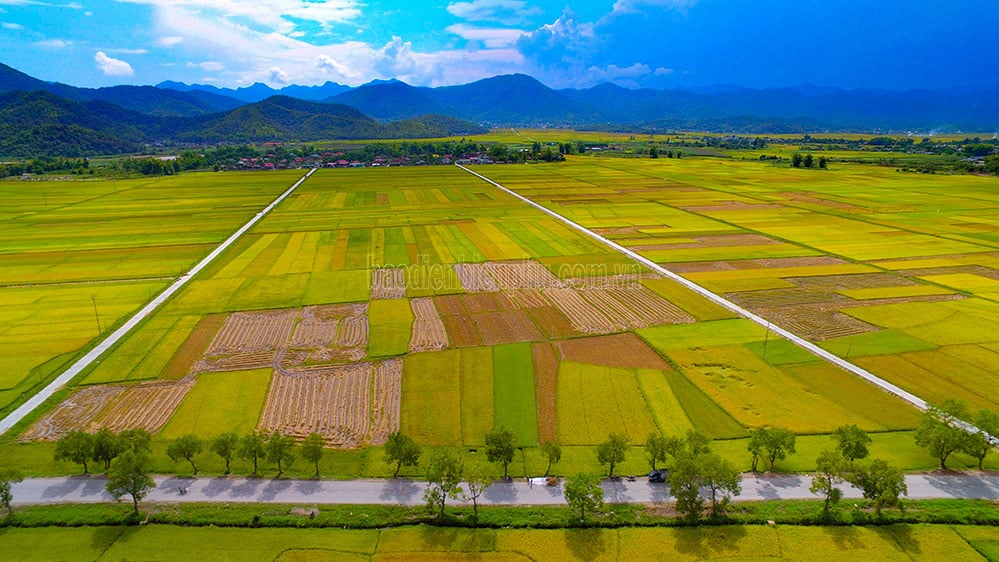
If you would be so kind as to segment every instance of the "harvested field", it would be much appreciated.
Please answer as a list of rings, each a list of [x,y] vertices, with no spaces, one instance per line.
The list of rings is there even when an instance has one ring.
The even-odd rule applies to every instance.
[[[295,347],[307,347],[314,348],[323,347],[331,345],[336,338],[339,321],[337,318],[324,319],[312,317],[307,317],[302,319],[296,326],[292,338],[291,345]]]
[[[630,244],[631,248],[637,251],[689,249],[698,248],[711,248],[733,246],[747,246],[780,244],[780,241],[765,236],[753,234],[738,234],[740,235],[693,236],[694,242],[684,242],[672,244]]]
[[[782,206],[773,204],[751,203],[740,201],[725,201],[720,203],[711,205],[698,205],[688,206],[680,205],[678,207],[687,211],[698,213],[708,213],[718,211],[736,211],[774,209],[781,209]]]
[[[401,361],[396,359],[373,364],[367,363],[318,367],[275,374],[268,393],[258,430],[267,433],[275,431],[301,439],[314,432],[323,436],[328,446],[340,448],[355,448],[367,443],[378,444],[383,443],[388,434],[398,430],[399,402],[401,387]]]
[[[834,310],[812,309],[782,310],[767,314],[766,317],[796,335],[812,341],[817,341],[836,338],[875,331],[876,327]]]
[[[483,264],[473,263],[458,263],[453,265],[453,269],[467,292],[494,292],[499,290],[498,286]]]
[[[472,320],[477,326],[485,345],[497,345],[507,343],[530,341],[541,341],[545,339],[541,333],[524,311],[514,309],[473,315]]]
[[[298,311],[291,310],[268,312],[239,312],[228,315],[222,328],[209,346],[208,355],[219,355],[243,352],[264,351],[274,351],[286,345],[298,318]]]
[[[813,289],[823,289],[832,291],[858,289],[881,288],[918,285],[919,284],[900,275],[895,275],[887,273],[871,273],[867,274],[854,274],[810,277],[790,278],[785,279],[801,287]]]
[[[433,297],[435,307],[441,315],[458,315],[465,314],[465,311],[462,299],[463,295],[444,295]]]
[[[549,307],[550,304],[540,289],[518,289],[505,292],[514,305],[520,308],[536,308]]]
[[[437,351],[446,348],[448,344],[447,333],[432,299],[428,298],[416,298],[409,301],[414,315],[414,323],[409,348],[409,352]]]
[[[624,333],[611,335],[572,339],[559,341],[556,345],[563,360],[589,364],[630,369],[651,369],[661,371],[667,371],[671,370],[670,366],[653,350],[633,333]]]
[[[614,288],[589,290],[580,293],[594,304],[609,317],[616,318],[620,322],[627,322],[627,327],[645,327],[663,324],[686,323],[695,322],[694,318],[641,284],[636,284],[631,286]]]
[[[615,331],[615,324],[598,310],[590,303],[582,298],[578,292],[572,289],[552,288],[545,291],[546,297],[563,313],[568,317],[573,326],[581,333],[607,333]]]
[[[526,309],[526,312],[533,321],[536,326],[550,339],[576,336],[582,334],[573,325],[565,315],[556,308],[550,305],[544,307],[532,308]]]
[[[458,296],[466,313],[471,314],[489,312],[498,312],[513,309],[513,303],[505,293],[496,292],[494,293],[480,293]]]
[[[545,267],[536,261],[527,260],[515,262],[488,262],[483,265],[496,280],[500,288],[505,290],[520,289],[536,289],[554,287],[562,287],[563,283]]]
[[[729,293],[724,296],[730,300],[744,307],[756,310],[764,308],[790,307],[813,304],[821,304],[830,308],[836,308],[842,306],[853,306],[852,300],[824,288],[808,288],[795,287],[791,288],[770,289]]]
[[[42,440],[55,441],[74,430],[89,430],[93,422],[106,407],[123,393],[127,387],[115,385],[98,385],[78,389],[54,409],[39,420],[19,437],[18,441]]]
[[[462,314],[450,314],[441,316],[441,320],[445,327],[451,347],[475,347],[483,345],[483,339],[475,323],[470,316]]]
[[[557,416],[557,398],[559,359],[552,345],[548,344],[535,344],[532,349],[534,367],[535,389],[538,414],[538,435],[540,443],[549,442],[554,442],[556,438]]]
[[[222,326],[225,318],[221,315],[213,314],[203,318],[188,336],[184,343],[175,353],[165,368],[163,374],[163,378],[177,379],[181,378],[192,372],[193,367],[199,358],[203,355],[213,339]]]
[[[383,268],[372,270],[371,287],[370,299],[391,299],[404,298],[406,295],[406,287],[405,270],[401,268]]]
[[[850,263],[842,259],[830,256],[810,256],[806,257],[768,258],[763,258],[749,261],[756,264],[761,267],[769,269],[821,266],[838,265]]]
[[[179,381],[142,383],[128,388],[115,400],[101,417],[92,425],[93,429],[107,428],[115,432],[131,429],[141,428],[152,434],[157,433],[170,417],[188,392],[194,386],[195,378],[191,376]]]

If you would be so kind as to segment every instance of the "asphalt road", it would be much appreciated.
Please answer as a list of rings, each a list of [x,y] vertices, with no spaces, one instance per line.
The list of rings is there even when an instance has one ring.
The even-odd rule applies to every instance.
[[[277,480],[265,478],[219,477],[197,478],[155,477],[156,488],[144,501],[165,502],[234,502],[249,503],[418,505],[423,503],[424,482],[400,479],[338,481],[334,480]],[[104,488],[106,479],[102,476],[51,478],[31,478],[13,485],[14,505],[73,503],[94,503],[114,501]],[[909,499],[945,499],[950,498],[999,500],[999,474],[920,474],[906,476]],[[747,474],[742,478],[742,492],[734,501],[790,499],[819,499],[809,491],[810,477],[806,475],[778,475],[772,476]],[[497,482],[487,489],[480,501],[484,505],[565,505],[561,486],[546,486],[519,480],[512,482]],[[668,484],[651,484],[640,478],[633,482],[624,479],[603,482],[606,502],[647,504],[670,501]],[[843,483],[844,499],[861,498],[860,491]],[[181,487],[189,491],[180,494]]]

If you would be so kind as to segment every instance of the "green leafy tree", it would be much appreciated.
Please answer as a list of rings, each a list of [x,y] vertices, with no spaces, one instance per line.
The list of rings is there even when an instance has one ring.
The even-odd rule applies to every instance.
[[[983,470],[984,459],[999,443],[999,414],[985,409],[981,409],[976,419],[975,425],[983,432],[975,432],[967,436],[962,450],[978,460],[978,469]]]
[[[805,168],[812,168],[814,164],[814,160],[813,155],[809,153],[804,156],[802,162],[802,166]]]
[[[821,169],[827,169],[828,165],[828,159],[824,156],[820,156],[818,160],[818,167]]]
[[[151,454],[151,444],[152,438],[149,432],[141,428],[135,428],[122,431],[118,435],[123,450],[127,449],[137,453]]]
[[[613,478],[615,465],[624,461],[628,446],[628,442],[627,437],[616,433],[609,434],[608,440],[598,445],[597,450],[597,456],[599,464],[609,464],[609,470],[608,477]]]
[[[953,399],[948,399],[939,406],[931,406],[923,415],[915,433],[915,441],[918,446],[926,448],[940,462],[940,470],[946,470],[946,461],[951,454],[963,448],[968,438],[968,433],[956,425],[959,420],[967,418],[967,410],[965,404],[961,401]]]
[[[439,510],[439,517],[443,518],[445,511],[445,506],[447,498],[456,499],[461,498],[463,493],[461,482],[463,475],[463,467],[461,459],[454,453],[448,450],[437,450],[430,455],[426,469],[427,487],[424,494],[424,499],[430,510]]]
[[[560,446],[553,442],[548,441],[541,444],[541,454],[548,462],[544,476],[548,477],[553,464],[560,462],[562,453]]]
[[[396,432],[389,435],[385,445],[385,462],[390,464],[395,462],[396,468],[392,478],[397,477],[402,466],[410,466],[417,467],[421,453],[421,448],[408,436],[400,432]]]
[[[853,461],[866,458],[869,454],[868,446],[872,443],[872,439],[864,431],[854,424],[839,427],[833,433],[833,437],[837,441],[839,450],[844,458],[852,463]]]
[[[94,434],[93,451],[93,461],[104,463],[105,472],[109,471],[112,461],[116,458],[127,448],[121,439],[107,428],[103,428]]]
[[[225,474],[229,474],[231,471],[230,467],[232,459],[236,453],[239,442],[239,438],[237,434],[233,432],[228,432],[220,435],[213,440],[210,446],[210,450],[225,460]]]
[[[593,511],[600,508],[603,504],[604,492],[600,485],[600,478],[596,475],[581,473],[567,478],[563,491],[565,499],[571,510],[580,512],[580,521],[583,522],[587,511]]]
[[[84,470],[84,474],[88,474],[88,463],[94,456],[94,435],[81,431],[71,431],[57,441],[55,446],[54,459],[57,461],[70,461],[78,464],[82,464]]]
[[[828,516],[831,508],[839,502],[842,496],[842,491],[836,486],[844,481],[852,462],[844,457],[840,450],[836,449],[824,450],[817,459],[817,472],[812,478],[810,491],[815,494],[824,495],[823,516]]]
[[[700,474],[701,486],[707,488],[710,495],[712,516],[717,516],[721,514],[730,502],[732,496],[741,494],[741,474],[735,466],[715,453],[709,452],[700,454],[695,456],[696,464]]]
[[[467,491],[463,492],[462,497],[464,501],[472,501],[474,516],[478,518],[478,500],[493,483],[493,475],[480,463],[474,463],[466,472],[465,480],[467,487]]]
[[[12,488],[13,484],[23,481],[23,477],[17,469],[6,467],[0,469],[0,505],[6,508],[8,514],[13,514],[12,503],[13,499]]]
[[[794,153],[792,156],[792,166],[795,168],[799,168],[802,166],[803,158],[800,153]]]
[[[903,472],[889,465],[885,460],[875,459],[867,465],[857,470],[851,477],[851,482],[861,489],[864,497],[873,501],[878,516],[880,517],[884,507],[902,507],[900,496],[907,495],[907,487],[905,483]]]
[[[276,477],[279,478],[283,475],[283,467],[292,465],[294,460],[294,450],[296,446],[296,442],[292,437],[283,435],[276,431],[265,442],[266,460],[277,465],[278,471]]]
[[[198,470],[194,460],[194,457],[202,452],[203,448],[203,444],[201,439],[195,435],[191,434],[187,434],[179,437],[170,443],[167,448],[166,452],[169,457],[176,462],[183,459],[189,462],[195,475],[197,474]]]
[[[155,484],[148,474],[148,457],[143,453],[126,450],[118,457],[109,470],[106,485],[106,489],[116,500],[127,494],[133,499],[134,516],[139,514],[139,502],[155,488]]]
[[[756,472],[758,465],[758,459],[762,457],[767,460],[769,472],[774,472],[775,461],[784,459],[790,454],[795,453],[796,436],[790,429],[776,427],[763,427],[751,431],[749,443],[747,449],[753,455],[751,471]]]
[[[697,459],[698,455],[681,454],[675,461],[669,474],[670,493],[676,500],[675,509],[692,522],[697,521],[704,509],[704,500],[699,493],[702,485],[701,470]]]
[[[252,476],[258,475],[258,461],[266,456],[265,440],[264,437],[256,433],[251,433],[240,438],[236,453],[238,457],[253,463],[253,469]]]
[[[317,433],[310,433],[304,440],[300,448],[300,453],[303,459],[314,464],[315,470],[315,479],[320,477],[319,463],[324,453],[325,441],[321,435]]]
[[[649,433],[645,442],[645,451],[650,461],[652,471],[657,470],[657,462],[665,462],[667,453],[667,438],[655,430]]]
[[[514,435],[510,430],[503,428],[495,428],[485,435],[486,453],[489,462],[498,462],[502,463],[503,469],[503,478],[508,480],[508,465],[513,460],[516,450],[514,443]]]

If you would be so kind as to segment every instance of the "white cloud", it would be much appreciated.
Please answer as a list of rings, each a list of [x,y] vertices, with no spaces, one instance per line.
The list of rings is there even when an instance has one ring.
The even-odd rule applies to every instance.
[[[327,0],[320,2],[305,0],[257,0],[251,4],[241,0],[117,0],[123,2],[150,5],[161,11],[182,11],[208,19],[236,23],[245,22],[261,30],[276,31],[282,33],[289,33],[295,31],[295,25],[291,18],[317,23],[326,28],[336,24],[348,22],[360,16],[359,2],[355,0]]]
[[[453,24],[444,30],[467,40],[481,42],[486,48],[502,48],[512,46],[525,32],[515,29],[493,28],[482,28],[466,24]]]
[[[59,4],[44,2],[33,0],[0,0],[0,5],[19,6],[33,6],[57,8],[77,9],[78,10],[83,8],[80,4],[73,2],[65,4]],[[3,11],[1,7],[0,11]]]
[[[273,83],[283,84],[287,84],[291,82],[291,78],[290,74],[275,66],[269,69],[269,81]]]
[[[221,71],[225,69],[225,65],[219,62],[215,61],[205,61],[200,63],[188,62],[187,66],[191,68],[199,68],[205,71],[210,72],[217,72]]]
[[[72,41],[70,41],[59,39],[49,39],[47,40],[38,41],[34,43],[35,46],[47,49],[63,49],[69,47],[73,44]]]
[[[602,67],[592,66],[587,69],[584,75],[580,77],[576,84],[579,87],[585,87],[594,85],[605,82],[612,82],[622,86],[633,87],[639,86],[637,79],[648,77],[652,72],[649,66],[645,64],[637,62],[629,66],[623,68],[613,64]]]
[[[670,68],[659,67],[654,70],[654,75],[658,77],[670,75],[674,74],[674,70]]]
[[[613,4],[612,12],[616,14],[625,13],[636,13],[641,12],[643,7],[661,8],[672,9],[680,12],[685,13],[687,9],[697,4],[699,0],[618,0]]]
[[[509,25],[515,25],[527,22],[529,16],[538,15],[544,12],[538,7],[528,7],[526,2],[521,0],[474,0],[469,2],[456,2],[449,4],[446,8],[448,12],[457,17],[470,21],[491,21]]]
[[[107,51],[115,54],[136,55],[143,55],[148,54],[149,51],[145,49],[140,49],[119,48],[115,49],[109,49]]]
[[[20,24],[9,22],[2,22],[2,28],[10,30],[23,30],[24,26]]]
[[[159,46],[169,48],[173,47],[183,42],[184,38],[179,36],[167,36],[159,39],[155,42]]]
[[[127,62],[109,57],[103,51],[99,51],[95,54],[94,59],[99,69],[107,76],[132,76],[134,72],[131,66]]]

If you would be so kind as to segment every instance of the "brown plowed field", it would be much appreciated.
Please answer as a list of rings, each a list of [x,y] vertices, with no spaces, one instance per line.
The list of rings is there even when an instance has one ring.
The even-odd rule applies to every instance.
[[[504,293],[498,292],[493,293],[478,293],[459,296],[464,309],[465,313],[470,314],[489,312],[496,312],[513,309],[514,307],[513,302]]]
[[[557,384],[559,364],[559,358],[551,344],[540,343],[532,346],[535,380],[536,400],[538,411],[538,434],[540,443],[555,442],[556,437],[557,403]]]
[[[550,339],[576,336],[582,334],[573,325],[565,315],[556,308],[550,305],[545,307],[531,308],[524,310],[545,336]]]
[[[460,314],[441,315],[449,341],[453,347],[474,347],[483,345],[483,339],[476,325],[471,316]]]
[[[466,314],[462,300],[462,295],[445,295],[433,297],[435,306],[441,315],[453,315]]]
[[[435,351],[446,348],[448,343],[447,333],[431,298],[415,298],[409,301],[414,315],[414,320],[411,339],[409,346],[409,352]]]
[[[633,369],[643,368],[665,371],[671,370],[670,366],[653,350],[634,334],[626,333],[564,340],[557,342],[558,349],[563,360],[595,365]]]
[[[524,311],[515,309],[497,312],[477,314],[472,317],[486,345],[497,345],[507,343],[530,341],[541,341],[545,339],[537,328]]]
[[[127,387],[115,385],[99,385],[79,388],[53,410],[40,419],[19,437],[18,441],[42,440],[53,441],[57,440],[74,430],[90,430],[93,423],[104,409],[125,391]]]

